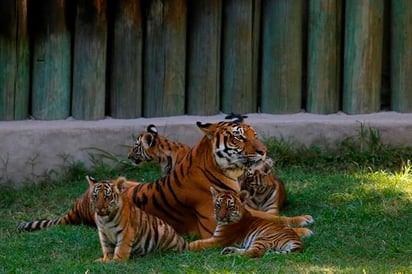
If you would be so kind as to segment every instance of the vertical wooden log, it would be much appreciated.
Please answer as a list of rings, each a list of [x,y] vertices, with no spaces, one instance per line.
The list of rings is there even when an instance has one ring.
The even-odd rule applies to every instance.
[[[393,110],[401,112],[412,112],[412,1],[408,0],[397,0],[392,2],[392,37],[391,41],[392,45],[391,52],[391,106]]]
[[[223,18],[222,37],[223,41],[222,56],[222,111],[226,113],[234,112],[235,113],[242,113],[257,112],[257,107],[256,99],[257,83],[256,81],[258,70],[257,63],[259,31],[259,16],[255,16],[260,13],[260,1],[238,0],[227,0],[223,2]]]
[[[0,120],[12,120],[25,119],[28,115],[30,78],[29,47],[29,38],[27,26],[27,0],[5,0],[0,2]]]
[[[188,15],[188,22],[187,77],[187,114],[210,115],[218,113],[220,109],[220,45],[222,4],[222,0],[198,0],[189,2]]]
[[[144,116],[148,117],[178,115],[184,114],[185,110],[185,73],[186,51],[186,0],[154,0],[148,2],[148,10],[146,26],[146,35],[144,59]]]
[[[307,108],[308,112],[325,114],[337,112],[339,109],[340,93],[340,45],[341,41],[340,37],[342,2],[338,0],[311,0],[309,3],[309,24],[308,47],[308,95]]]
[[[68,28],[66,14],[66,1],[62,0],[46,0],[30,5],[33,47],[32,70],[32,115],[37,119],[50,120],[67,118],[70,114],[70,90],[71,68],[71,36]]]
[[[72,114],[75,119],[94,120],[103,118],[105,114],[105,90],[106,74],[107,30],[106,0],[89,0],[85,1],[78,1],[76,21],[75,26],[73,71],[73,87]]]
[[[113,35],[113,43],[111,49],[110,82],[110,104],[111,108],[110,113],[113,118],[132,118],[141,117],[143,100],[142,99],[142,42],[142,22],[141,1],[131,0],[120,0],[118,1],[113,1],[114,22]]]
[[[343,107],[343,111],[350,114],[375,112],[380,110],[380,97],[382,56],[383,18],[384,4],[383,0],[366,0],[362,1],[352,0],[347,0],[345,14],[345,37],[344,60]]]
[[[267,0],[263,2],[262,11],[263,44],[262,61],[262,87],[261,108],[262,112],[271,113],[287,113],[298,112],[301,110],[302,98],[302,64],[303,36],[302,32],[303,10],[303,0],[292,1],[288,0]]]

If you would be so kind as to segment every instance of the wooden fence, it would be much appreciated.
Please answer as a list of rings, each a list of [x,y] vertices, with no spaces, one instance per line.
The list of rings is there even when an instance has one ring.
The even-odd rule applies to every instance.
[[[211,115],[219,112],[254,113],[294,113],[302,110],[313,113],[333,113],[341,110],[350,114],[392,110],[402,112],[412,112],[412,1],[405,0],[158,0],[0,0],[0,120],[16,120],[30,117],[46,120],[63,119],[72,116],[76,119],[91,120],[100,119],[107,115],[116,118],[130,118],[181,115]]]

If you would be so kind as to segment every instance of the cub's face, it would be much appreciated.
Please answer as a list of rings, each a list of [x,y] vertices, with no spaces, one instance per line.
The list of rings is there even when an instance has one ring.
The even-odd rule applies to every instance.
[[[264,144],[259,140],[255,131],[252,127],[242,122],[220,122],[215,124],[204,124],[198,123],[198,126],[205,132],[207,137],[210,139],[213,146],[214,153],[214,157],[218,166],[223,169],[243,169],[248,167],[259,166],[262,164],[265,159],[267,150]]]
[[[240,221],[242,217],[244,208],[244,204],[249,195],[246,191],[242,191],[238,194],[228,191],[218,191],[211,187],[211,191],[214,207],[214,212],[217,223],[221,225],[226,224],[236,223]]]
[[[112,181],[101,181],[97,182],[93,179],[88,176],[88,180],[91,188],[90,191],[90,200],[91,206],[93,210],[97,215],[102,216],[108,216],[116,212],[119,207],[119,198],[118,193],[113,186]]]
[[[148,162],[154,162],[159,160],[156,156],[156,135],[150,132],[146,132],[141,134],[136,138],[136,139],[135,143],[131,149],[129,151],[128,155],[128,159],[129,159],[136,164],[147,161]]]
[[[253,196],[258,193],[265,193],[268,183],[265,181],[273,179],[267,175],[271,172],[272,165],[273,167],[273,162],[270,158],[266,158],[262,166],[258,168],[248,168],[243,175],[239,178],[239,182],[242,190],[248,191],[250,196]]]

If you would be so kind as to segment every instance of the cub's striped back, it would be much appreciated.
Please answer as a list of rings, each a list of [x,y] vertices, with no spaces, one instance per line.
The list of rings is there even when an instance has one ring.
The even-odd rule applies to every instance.
[[[156,250],[170,250],[178,252],[187,249],[187,242],[175,231],[173,227],[156,217],[147,213],[136,207],[131,200],[123,196],[124,186],[128,183],[124,177],[120,177],[116,180],[111,180],[97,181],[90,177],[87,177],[90,187],[90,202],[94,212],[103,255],[98,261],[102,262],[127,260],[131,255],[142,256],[147,254]]]

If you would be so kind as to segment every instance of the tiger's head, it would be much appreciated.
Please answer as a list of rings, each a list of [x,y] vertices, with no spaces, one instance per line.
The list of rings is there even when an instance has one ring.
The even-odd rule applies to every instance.
[[[249,196],[247,191],[242,191],[237,194],[232,191],[217,191],[214,187],[210,187],[210,191],[212,196],[213,201],[215,218],[218,224],[221,225],[227,224],[236,223],[240,221],[243,215],[244,211],[244,206]]]
[[[140,134],[136,139],[136,141],[132,148],[129,151],[128,155],[128,159],[132,160],[136,165],[143,161],[152,162],[156,162],[160,159],[155,155],[159,154],[155,151],[157,149],[156,142],[158,135],[158,131],[155,125],[152,124],[147,127],[147,131]]]
[[[205,135],[209,140],[212,146],[214,159],[218,167],[223,170],[236,170],[240,171],[239,175],[243,173],[244,169],[249,167],[260,166],[265,159],[267,150],[265,146],[258,138],[255,130],[241,120],[236,120],[228,122],[225,121],[217,123],[205,123],[197,122],[197,126],[205,133]]]
[[[102,216],[112,216],[116,214],[121,204],[120,194],[123,192],[125,183],[127,182],[124,177],[120,177],[115,180],[105,180],[99,181],[89,176],[85,176],[88,182],[90,187],[90,203],[93,210],[97,215]]]
[[[242,190],[247,190],[252,198],[255,194],[265,192],[267,185],[267,183],[264,177],[270,173],[273,166],[273,160],[269,158],[266,158],[262,165],[257,168],[248,168],[245,172],[239,179],[239,183]]]

